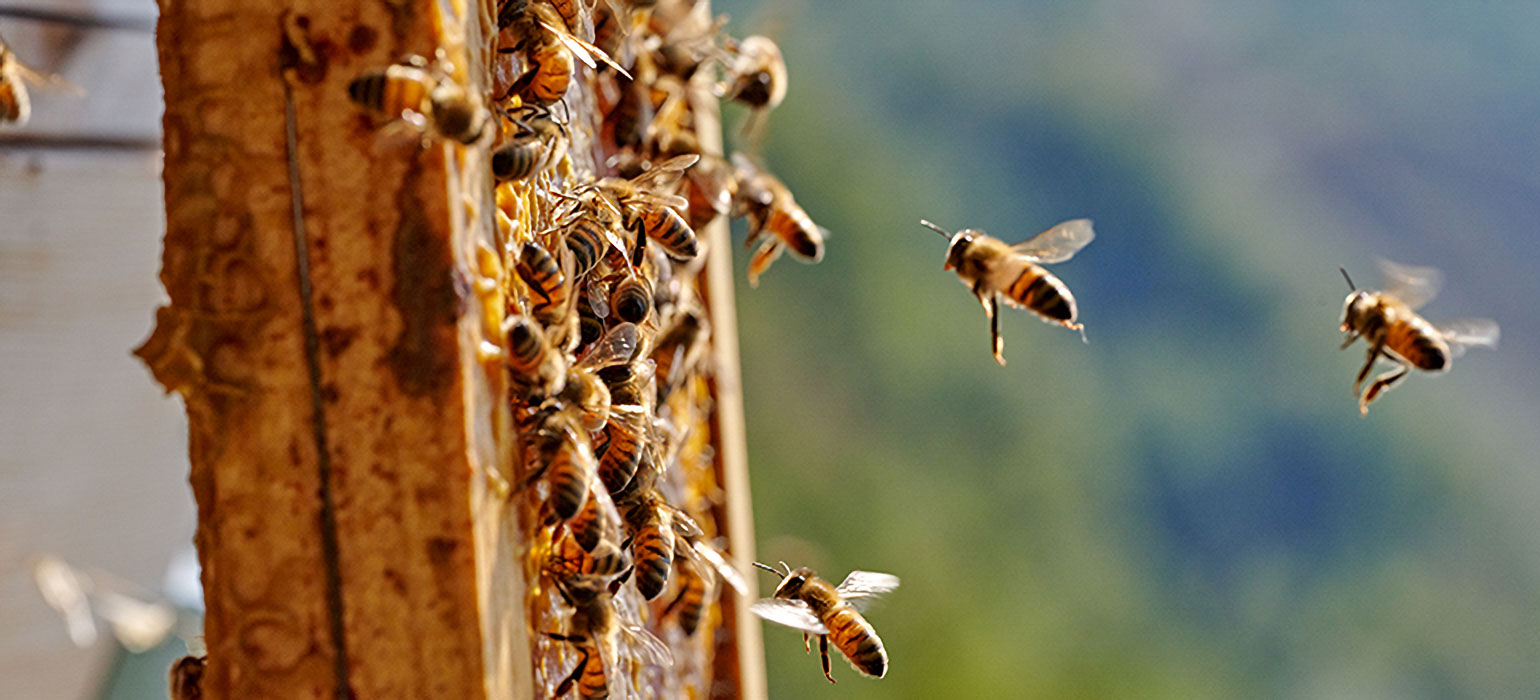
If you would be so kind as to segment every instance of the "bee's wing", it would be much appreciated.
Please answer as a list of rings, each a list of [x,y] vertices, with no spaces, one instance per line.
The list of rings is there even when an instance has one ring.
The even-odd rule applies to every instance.
[[[667,668],[673,666],[675,662],[670,649],[654,635],[643,627],[623,624],[620,628],[623,634],[630,638],[633,647],[639,654],[644,664]]]
[[[698,538],[704,536],[704,532],[700,526],[693,518],[683,511],[670,505],[662,504],[668,509],[672,526],[676,534],[691,539]]]
[[[643,173],[634,178],[632,182],[639,186],[648,185],[653,189],[667,189],[675,183],[683,172],[700,160],[699,154],[687,154],[674,157],[653,166]]]
[[[549,32],[556,37],[576,56],[592,69],[598,68],[594,59],[604,62],[629,80],[633,77],[621,66],[610,58],[607,53],[598,47],[570,34],[565,27],[560,27],[541,21],[541,25]]]
[[[898,577],[890,574],[864,571],[852,571],[835,590],[839,595],[859,611],[864,610],[880,596],[897,588],[901,582]]]
[[[682,196],[653,191],[641,191],[629,199],[645,202],[658,207],[680,209],[688,206],[688,200]]]
[[[741,595],[748,595],[748,585],[741,573],[719,552],[713,546],[701,541],[691,542],[691,549],[698,558],[708,563],[716,573]]]
[[[56,557],[45,555],[34,562],[32,568],[35,582],[46,603],[62,615],[71,641],[78,647],[88,647],[95,643],[98,633],[81,577],[72,567]]]
[[[1095,238],[1091,219],[1076,219],[1063,222],[1021,243],[1011,246],[1012,251],[1038,263],[1054,263],[1066,261]]]
[[[589,349],[576,365],[578,369],[591,370],[629,361],[637,346],[638,340],[638,330],[634,323],[626,322],[612,328]]]
[[[1449,344],[1453,354],[1457,357],[1463,354],[1467,348],[1477,346],[1496,349],[1500,335],[1500,329],[1496,321],[1483,318],[1466,318],[1449,320],[1436,324],[1437,329]]]
[[[1387,285],[1384,291],[1414,310],[1432,300],[1440,290],[1442,283],[1442,274],[1436,268],[1404,265],[1379,258],[1376,262]]]
[[[585,292],[587,300],[596,317],[607,319],[611,311],[607,296],[603,291],[598,275],[593,275],[587,282],[585,286]]]
[[[803,601],[780,598],[764,598],[753,604],[750,609],[757,615],[768,621],[816,634],[828,634],[828,630],[818,619]]]
[[[98,638],[93,613],[107,622],[115,638],[129,650],[137,653],[156,647],[171,634],[177,620],[177,613],[171,604],[150,594],[127,594],[120,589],[135,587],[104,572],[88,575],[55,556],[43,554],[33,564],[34,579],[46,602],[64,617],[71,641],[82,647],[91,645]]]

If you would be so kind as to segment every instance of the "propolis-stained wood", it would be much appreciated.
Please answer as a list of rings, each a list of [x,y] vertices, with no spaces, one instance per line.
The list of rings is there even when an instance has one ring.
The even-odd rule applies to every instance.
[[[490,95],[490,3],[224,0],[192,4],[162,0],[158,40],[165,96],[166,235],[162,278],[172,302],[157,312],[157,330],[138,352],[162,384],[184,396],[189,420],[193,491],[199,507],[198,545],[207,607],[200,689],[205,697],[523,697],[545,691],[536,671],[570,668],[574,654],[543,637],[561,617],[538,578],[539,517],[506,489],[520,473],[505,371],[481,357],[509,304],[487,291],[484,251],[508,250],[511,239],[496,226],[486,147],[394,136],[347,100],[349,80],[409,55],[433,56],[441,47],[470,89]],[[710,490],[726,495],[709,509],[724,521],[702,524],[727,537],[735,560],[752,557],[734,345],[712,350],[717,373],[682,395],[705,427],[699,436]],[[726,599],[710,644],[673,644],[677,670],[649,671],[654,686],[707,694],[764,694],[757,628]],[[712,274],[699,291],[718,334],[732,328],[725,228],[719,221],[711,235]],[[522,237],[545,215],[531,185],[521,185],[503,206]],[[592,175],[595,169],[588,142],[579,134],[563,172]],[[593,99],[572,99],[572,122],[597,123]],[[660,675],[694,672],[688,683]]]

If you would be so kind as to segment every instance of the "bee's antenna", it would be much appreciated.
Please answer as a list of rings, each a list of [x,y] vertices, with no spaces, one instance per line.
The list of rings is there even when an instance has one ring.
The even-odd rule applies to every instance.
[[[758,568],[769,572],[778,577],[782,575],[778,570],[757,561],[751,563]]]
[[[1339,270],[1350,287],[1350,291],[1357,291],[1356,287],[1352,281],[1345,268],[1339,267]]]
[[[950,239],[952,234],[930,222],[922,219],[919,223],[935,231],[944,237]]]
[[[786,562],[780,560],[780,564],[785,571],[785,575],[789,577],[792,573],[792,570]]]

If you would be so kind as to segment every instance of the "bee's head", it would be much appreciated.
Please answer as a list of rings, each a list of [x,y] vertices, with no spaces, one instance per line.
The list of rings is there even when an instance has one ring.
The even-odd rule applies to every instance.
[[[1354,329],[1362,328],[1369,310],[1374,306],[1375,302],[1371,295],[1366,291],[1357,289],[1344,269],[1339,268],[1350,287],[1350,293],[1345,300],[1340,328],[1343,332],[1358,333]]]
[[[778,585],[774,594],[777,598],[794,598],[799,594],[803,586],[813,575],[811,570],[804,567],[789,572]]]
[[[961,264],[966,250],[971,246],[975,238],[981,232],[971,229],[965,229],[952,234],[927,220],[921,220],[921,224],[943,236],[949,238],[949,248],[946,262],[944,269],[948,270],[956,268]]]

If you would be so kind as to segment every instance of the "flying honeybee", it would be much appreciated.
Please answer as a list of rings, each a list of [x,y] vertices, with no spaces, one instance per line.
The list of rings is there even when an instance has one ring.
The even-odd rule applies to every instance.
[[[787,90],[787,68],[782,53],[774,41],[764,36],[754,35],[745,38],[734,45],[730,43],[727,48],[734,56],[727,66],[725,82],[718,86],[717,92],[722,96],[750,107],[751,111],[743,129],[747,142],[754,143],[759,139],[767,114],[784,100]]]
[[[30,68],[23,63],[0,36],[0,126],[24,126],[30,118],[31,104],[25,83],[29,82],[39,86],[61,88],[79,94],[80,89],[57,75],[41,73]]]
[[[736,192],[733,202],[733,214],[746,216],[750,225],[745,243],[746,248],[763,239],[750,261],[747,274],[750,286],[757,286],[757,280],[785,250],[790,250],[796,258],[811,264],[819,262],[824,254],[824,240],[828,232],[815,224],[807,214],[795,201],[790,191],[778,178],[754,164],[752,160],[740,153],[734,153],[733,158],[736,181]]]
[[[1074,297],[1065,284],[1039,264],[1062,263],[1094,239],[1091,220],[1076,219],[1061,223],[1021,243],[1009,245],[978,230],[968,228],[952,234],[923,219],[921,224],[951,239],[944,269],[955,269],[964,284],[968,285],[983,306],[991,324],[991,347],[995,360],[1003,367],[1003,340],[999,334],[998,303],[1002,298],[1009,305],[1028,309],[1047,322],[1080,332],[1084,341],[1083,326],[1076,322],[1077,312]]]
[[[490,164],[493,175],[499,182],[518,181],[526,179],[555,166],[560,161],[568,142],[566,127],[552,118],[548,110],[536,109],[530,115],[513,120],[520,130],[492,151]]]
[[[783,561],[784,575],[771,598],[762,599],[751,606],[751,610],[763,619],[804,631],[805,645],[809,633],[819,635],[824,676],[832,683],[828,650],[831,636],[834,645],[857,671],[871,677],[884,677],[888,664],[888,657],[880,639],[871,625],[861,616],[861,611],[877,597],[899,587],[899,578],[889,574],[853,570],[837,588],[804,567],[793,571]],[[755,561],[755,566],[778,576],[783,576],[783,572]]]
[[[411,55],[401,63],[361,74],[348,84],[348,94],[355,103],[391,118],[397,118],[416,127],[425,133],[433,134],[468,145],[476,142],[489,132],[492,123],[489,112],[481,105],[479,98],[452,79],[453,65],[442,54],[431,64],[424,56]]]
[[[1415,311],[1435,297],[1441,285],[1441,276],[1435,268],[1405,266],[1380,259],[1379,266],[1389,285],[1386,290],[1375,292],[1358,290],[1345,270],[1341,270],[1351,289],[1345,301],[1340,330],[1348,334],[1343,349],[1362,337],[1369,346],[1365,361],[1354,382],[1353,393],[1358,398],[1361,415],[1366,415],[1369,404],[1414,369],[1435,373],[1447,372],[1453,360],[1471,346],[1496,348],[1500,333],[1499,324],[1489,319],[1457,319],[1434,325]],[[1377,377],[1360,396],[1360,390],[1377,360],[1383,357],[1393,363],[1395,368]]]

